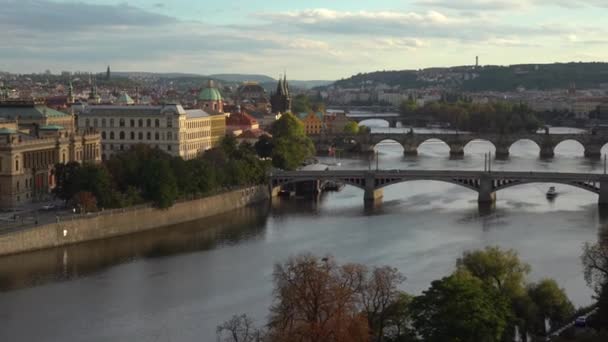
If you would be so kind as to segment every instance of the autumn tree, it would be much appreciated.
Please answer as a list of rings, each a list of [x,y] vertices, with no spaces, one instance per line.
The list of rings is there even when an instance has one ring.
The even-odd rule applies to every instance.
[[[271,313],[269,325],[269,338],[273,341],[332,342],[367,341],[368,335],[367,319],[357,310],[356,303],[357,293],[363,285],[362,271],[358,265],[348,265],[338,266],[332,258],[320,259],[311,255],[302,255],[288,259],[287,263],[275,265],[273,276],[275,285],[274,294],[275,302],[271,309]]]
[[[71,200],[74,207],[79,208],[80,213],[84,213],[97,211],[97,200],[95,196],[90,192],[82,191],[75,194]]]
[[[565,293],[565,290],[559,287],[555,280],[549,279],[544,279],[537,283],[531,284],[527,288],[528,295],[536,307],[536,319],[537,325],[543,329],[535,332],[542,334],[546,334],[544,320],[548,320],[551,327],[557,327],[562,325],[572,318],[575,310],[573,305]]]
[[[216,332],[218,337],[218,341],[229,342],[261,342],[263,337],[262,331],[254,326],[253,320],[246,315],[235,315],[229,320],[228,320],[217,327]]]
[[[374,268],[369,275],[364,274],[364,281],[361,289],[359,293],[364,314],[367,316],[368,326],[372,335],[372,340],[379,342],[384,341],[385,329],[389,323],[390,313],[389,309],[400,299],[401,292],[399,291],[398,286],[405,281],[405,277],[395,268],[386,266]]]

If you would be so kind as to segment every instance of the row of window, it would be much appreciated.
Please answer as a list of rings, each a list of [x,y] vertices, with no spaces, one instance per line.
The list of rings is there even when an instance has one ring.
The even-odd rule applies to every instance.
[[[115,119],[111,118],[107,121],[104,117],[100,121],[96,118],[92,119],[87,118],[85,121],[85,128],[99,128],[99,122],[101,123],[100,127],[103,128],[109,127],[111,128],[115,127]],[[152,123],[152,119],[138,119],[137,122],[137,127],[144,127],[144,122],[146,127],[152,127],[153,123],[155,128],[160,128],[160,120],[156,119]],[[166,128],[173,128],[173,118],[166,118]],[[118,121],[118,127],[126,127],[126,119],[120,118]],[[136,119],[129,119],[129,127],[136,127]],[[109,126],[106,125],[109,124]]]
[[[101,133],[102,140],[108,140],[115,140],[116,138],[115,132],[111,131],[108,135],[104,130]],[[123,140],[127,139],[124,131],[118,132],[118,139]],[[174,137],[172,132],[166,132],[166,140],[173,140]],[[137,140],[144,140],[144,132],[137,132]],[[161,140],[161,136],[159,132],[154,132],[154,140]],[[129,134],[130,140],[136,140],[136,133],[132,131]],[[152,140],[152,132],[146,132],[145,136],[147,140]],[[178,140],[178,135],[175,135],[175,139]]]

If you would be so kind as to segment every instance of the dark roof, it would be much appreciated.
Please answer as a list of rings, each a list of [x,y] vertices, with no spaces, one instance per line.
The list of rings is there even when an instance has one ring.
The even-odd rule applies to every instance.
[[[2,118],[14,120],[18,117],[23,119],[26,118],[34,118],[53,117],[57,117],[68,116],[68,114],[55,110],[43,105],[21,106],[8,106],[0,105],[0,117]]]

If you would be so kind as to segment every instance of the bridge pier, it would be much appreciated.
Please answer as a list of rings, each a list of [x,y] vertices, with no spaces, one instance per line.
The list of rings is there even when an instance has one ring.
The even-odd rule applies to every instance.
[[[367,173],[365,176],[364,202],[366,207],[376,207],[382,203],[383,195],[383,189],[377,189],[376,186],[375,173]]]
[[[417,156],[418,154],[417,147],[419,147],[415,144],[402,144],[402,145],[404,149],[404,155],[407,156]]]
[[[504,160],[508,159],[510,154],[509,149],[510,149],[510,145],[496,145],[496,147],[495,158],[499,160]]]
[[[450,156],[453,157],[463,157],[464,155],[464,145],[462,144],[451,144],[449,145],[450,149]]]
[[[608,204],[608,176],[603,176],[600,180],[600,188],[599,195],[598,204],[602,206],[607,206]]]
[[[480,184],[478,192],[478,203],[484,204],[488,204],[495,203],[496,199],[496,195],[494,189],[493,183],[493,179],[489,175],[483,174],[480,179]]]
[[[600,159],[601,157],[601,151],[602,145],[585,145],[584,148],[584,153],[586,158],[595,159]]]
[[[550,159],[554,157],[554,150],[555,146],[553,145],[547,145],[543,144],[542,146],[541,144],[540,158],[545,159]]]

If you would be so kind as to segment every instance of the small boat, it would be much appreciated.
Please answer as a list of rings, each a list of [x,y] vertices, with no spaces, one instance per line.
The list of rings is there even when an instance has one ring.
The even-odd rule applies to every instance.
[[[555,199],[553,198],[557,197],[557,193],[555,187],[553,186],[551,186],[548,191],[547,190],[546,197],[549,199]]]

